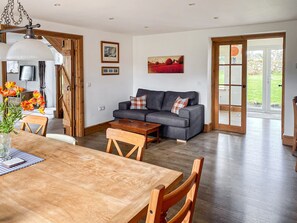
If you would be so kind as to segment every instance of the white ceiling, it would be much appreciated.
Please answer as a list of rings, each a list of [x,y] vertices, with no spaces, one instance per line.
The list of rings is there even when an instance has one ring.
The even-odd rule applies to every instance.
[[[61,23],[98,29],[106,31],[137,35],[141,35],[157,33],[175,32],[200,29],[262,23],[292,20],[297,20],[297,0],[37,0],[21,0],[25,8],[31,16],[31,17],[44,20]],[[7,0],[2,0],[0,4],[0,10],[6,5]],[[54,3],[60,3],[61,7],[55,7]],[[195,3],[195,6],[189,6],[190,3]],[[112,17],[115,20],[108,20]],[[214,17],[219,17],[219,19],[214,19]],[[146,26],[150,28],[143,28]]]

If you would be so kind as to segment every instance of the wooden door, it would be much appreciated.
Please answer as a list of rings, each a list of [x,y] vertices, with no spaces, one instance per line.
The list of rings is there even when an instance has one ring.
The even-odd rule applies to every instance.
[[[74,45],[73,40],[64,40],[62,51],[63,51],[63,64],[61,68],[61,77],[60,75],[62,90],[61,88],[62,97],[63,119],[63,123],[66,135],[74,136],[75,132],[75,125],[74,127],[75,122],[74,117],[75,117],[74,110],[75,105],[74,102],[74,73],[75,69],[74,56]]]
[[[214,76],[214,128],[220,130],[241,133],[246,133],[246,83],[247,61],[246,57],[247,45],[247,40],[238,40],[240,41],[217,42],[213,42],[214,62],[213,66]]]

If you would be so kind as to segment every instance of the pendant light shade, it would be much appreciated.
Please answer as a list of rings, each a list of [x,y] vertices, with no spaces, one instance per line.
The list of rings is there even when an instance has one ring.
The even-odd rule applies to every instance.
[[[39,40],[33,39],[26,39],[19,41],[12,45],[9,49],[7,55],[7,60],[10,61],[54,61],[54,57],[50,48],[45,45],[44,43]]]
[[[0,61],[6,61],[7,59],[7,54],[10,47],[8,47],[10,46],[4,43],[0,42]]]

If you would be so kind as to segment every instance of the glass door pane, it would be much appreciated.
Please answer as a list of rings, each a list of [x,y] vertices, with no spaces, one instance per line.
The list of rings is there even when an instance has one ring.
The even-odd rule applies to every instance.
[[[231,103],[230,112],[231,110],[230,117],[230,124],[234,126],[241,126],[241,120],[242,102],[242,87],[240,86],[231,86]]]
[[[230,45],[220,45],[219,48],[219,62],[220,66],[222,64],[230,64]]]
[[[229,86],[220,86],[219,89],[219,124],[229,125],[230,110],[229,105],[230,104],[229,101],[230,90]]]
[[[229,77],[230,75],[229,66],[220,66],[219,69],[219,83],[220,85],[229,84]]]
[[[239,45],[231,45],[231,62],[232,60],[231,64],[242,64],[242,44],[237,44]]]
[[[282,78],[283,58],[283,51],[282,49],[278,49],[276,50],[272,49],[271,52],[271,60],[270,75],[271,73],[270,82],[270,110],[274,110],[279,111],[281,110],[282,98]]]
[[[263,108],[263,87],[264,65],[264,50],[249,50],[247,53],[247,93],[248,109],[253,109],[262,110]]]

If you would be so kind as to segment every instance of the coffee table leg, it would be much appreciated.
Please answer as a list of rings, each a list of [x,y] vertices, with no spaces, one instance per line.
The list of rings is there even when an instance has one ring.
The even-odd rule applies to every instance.
[[[147,149],[147,137],[148,137],[147,133],[145,133],[145,149]]]
[[[157,143],[160,143],[160,137],[159,128],[157,131]]]

